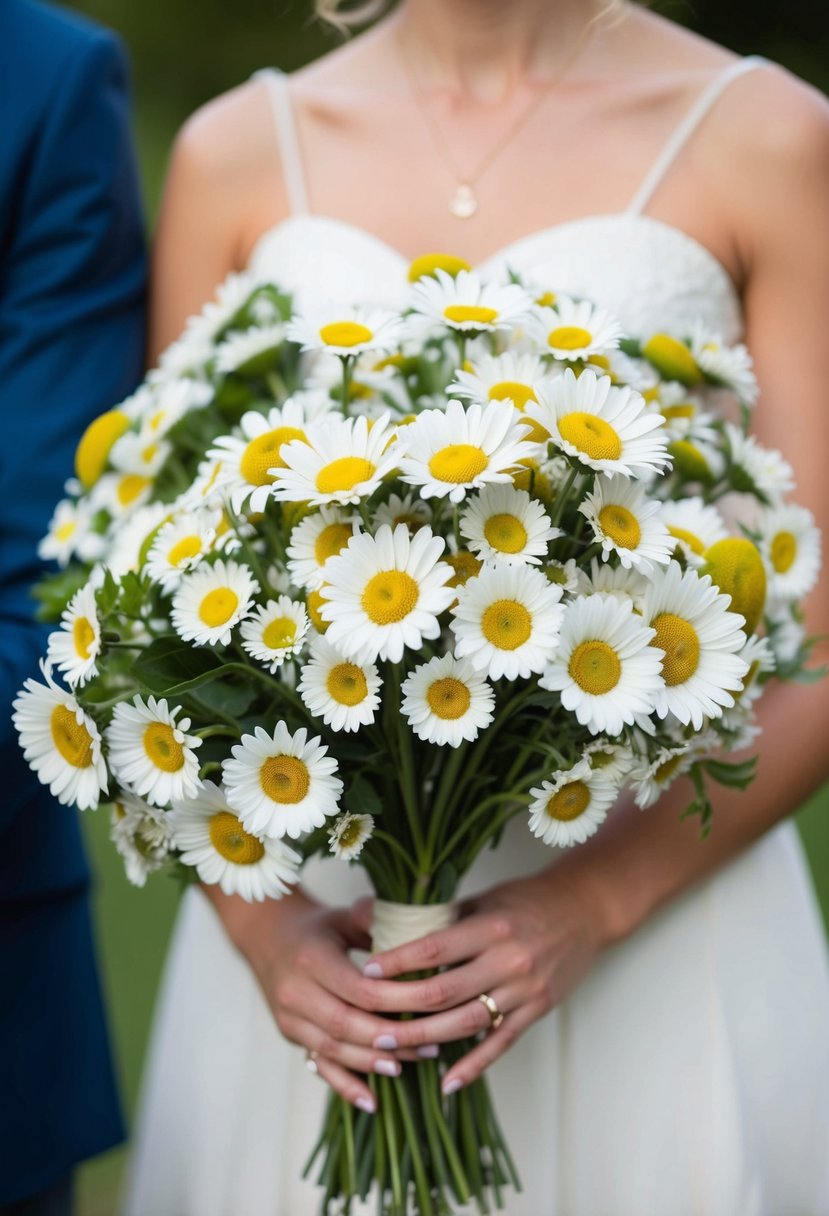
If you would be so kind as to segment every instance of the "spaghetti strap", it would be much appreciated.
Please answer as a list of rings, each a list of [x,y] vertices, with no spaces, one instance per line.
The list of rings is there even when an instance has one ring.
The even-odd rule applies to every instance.
[[[647,206],[660,183],[696,129],[724,90],[733,80],[758,67],[766,65],[769,61],[760,56],[748,56],[736,61],[718,75],[704,90],[669,138],[634,196],[627,210],[629,214],[641,214]]]
[[[301,153],[292,102],[290,96],[287,76],[280,69],[268,68],[254,73],[254,78],[263,80],[269,93],[288,200],[292,214],[304,214],[310,212]]]

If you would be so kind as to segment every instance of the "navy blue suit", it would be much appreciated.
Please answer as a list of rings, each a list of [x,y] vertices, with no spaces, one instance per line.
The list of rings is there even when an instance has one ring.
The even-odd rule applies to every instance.
[[[24,763],[9,716],[12,699],[44,650],[46,630],[34,623],[29,586],[41,573],[35,550],[72,467],[74,449],[87,422],[133,390],[143,370],[145,261],[137,180],[130,135],[125,60],[113,35],[63,10],[28,0],[0,0],[0,775],[0,1139],[0,1206],[41,1192],[85,1158],[118,1142],[123,1133],[94,961],[88,902],[89,877],[75,810],[58,805]]]

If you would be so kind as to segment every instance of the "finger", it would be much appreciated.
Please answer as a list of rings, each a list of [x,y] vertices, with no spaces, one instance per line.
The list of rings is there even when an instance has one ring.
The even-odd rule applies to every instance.
[[[425,936],[392,950],[377,954],[363,967],[363,974],[371,979],[386,978],[410,972],[423,971],[468,960],[494,943],[506,940],[510,935],[510,925],[503,917],[493,914],[474,914],[446,929]]]
[[[284,1018],[280,1028],[285,1036],[306,1049],[357,1073],[400,1076],[401,1066],[399,1059],[389,1053],[335,1040],[322,1028],[301,1017]]]
[[[369,1086],[357,1076],[337,1063],[320,1055],[316,1060],[317,1073],[324,1080],[344,1099],[360,1109],[372,1114],[376,1112],[376,1101]]]
[[[374,1011],[380,1013],[394,1012],[425,1013],[451,1009],[468,1001],[527,972],[533,961],[527,967],[524,949],[505,943],[488,950],[465,964],[447,969],[425,979],[417,980],[370,981],[374,987],[372,1005]]]
[[[542,1011],[531,1005],[524,1005],[505,1015],[503,1023],[496,1029],[492,1029],[481,1042],[452,1066],[443,1079],[441,1090],[446,1096],[470,1084],[507,1051],[522,1033],[535,1021]]]
[[[398,1022],[374,1016],[347,1003],[318,983],[309,975],[292,978],[292,983],[282,986],[275,1011],[279,1024],[288,1016],[298,1016],[319,1026],[334,1040],[365,1047],[377,1045],[380,1050],[393,1051],[400,1045],[397,1038]]]
[[[397,1038],[400,1046],[408,1048],[429,1044],[437,1044],[475,1036],[491,1028],[492,1020],[486,1006],[476,998],[454,1009],[409,1021],[400,1022],[397,1027]],[[520,1005],[520,999],[507,988],[497,989],[491,994],[501,1012],[505,1014]]]

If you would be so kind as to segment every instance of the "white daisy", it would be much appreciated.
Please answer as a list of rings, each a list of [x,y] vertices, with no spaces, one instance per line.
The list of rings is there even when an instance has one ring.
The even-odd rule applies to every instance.
[[[728,533],[722,517],[716,507],[705,503],[701,497],[691,497],[676,500],[668,499],[662,505],[662,520],[671,536],[687,561],[696,567],[703,564],[706,551],[714,544],[727,537]]]
[[[745,643],[744,617],[729,611],[730,596],[721,594],[708,575],[700,576],[691,568],[683,573],[678,563],[672,561],[666,569],[655,572],[645,594],[642,617],[656,633],[653,645],[664,655],[661,662],[664,685],[656,694],[655,709],[660,719],[672,715],[685,725],[692,723],[695,730],[702,730],[704,718],[718,719],[724,708],[734,705],[734,693],[740,691],[748,666],[737,653]]]
[[[112,533],[109,549],[105,556],[106,565],[115,577],[121,579],[127,572],[138,572],[146,559],[151,543],[161,526],[171,518],[171,508],[169,504],[155,502],[139,508]]]
[[[157,700],[151,696],[145,701],[136,694],[131,703],[123,702],[116,705],[106,736],[110,768],[117,779],[156,806],[165,806],[175,799],[194,795],[199,787],[199,767],[195,749],[201,746],[202,740],[186,733],[190,725],[190,718],[177,719],[182,707],[169,708],[166,699]]]
[[[805,631],[802,620],[794,605],[786,602],[767,605],[765,616],[768,638],[777,666],[785,667],[796,661],[805,641]]]
[[[523,415],[528,402],[536,400],[534,384],[545,375],[546,366],[538,354],[508,352],[495,356],[485,353],[476,358],[471,371],[458,370],[454,381],[447,387],[447,394],[476,401],[483,405],[493,400],[511,404],[514,409]],[[533,442],[546,442],[547,432],[529,419],[523,419],[532,428],[526,438]]]
[[[582,758],[588,762],[591,768],[611,783],[620,784],[633,765],[634,757],[631,747],[600,736],[592,741],[583,748]]]
[[[769,594],[772,599],[795,600],[804,598],[816,584],[821,566],[821,534],[810,511],[794,504],[787,504],[765,511],[759,526],[761,551],[767,569]]]
[[[88,533],[92,520],[88,502],[84,499],[74,502],[70,499],[65,499],[59,502],[50,521],[48,532],[38,545],[38,555],[43,561],[54,560],[63,569],[72,557],[78,550],[84,536]]]
[[[531,499],[528,493],[507,484],[485,486],[478,496],[468,499],[459,521],[460,532],[467,541],[471,550],[484,560],[516,564],[540,565],[547,552],[549,542],[562,534],[561,530],[553,526],[542,504]]]
[[[418,666],[409,675],[400,687],[403,697],[400,711],[420,739],[441,746],[447,745],[456,748],[465,740],[472,741],[494,718],[495,695],[491,687],[469,662],[444,654]]]
[[[295,839],[324,824],[326,819],[335,813],[342,790],[342,781],[336,775],[337,763],[317,736],[309,739],[306,728],[299,729],[292,735],[284,722],[279,722],[271,736],[259,725],[253,734],[243,734],[240,744],[231,747],[233,758],[224,762],[222,771],[224,787],[229,806],[236,812],[248,832],[275,838],[287,836]]]
[[[240,627],[241,644],[245,651],[260,662],[273,674],[285,660],[301,652],[311,624],[305,606],[286,595],[280,595],[277,600],[270,600],[263,606],[259,605]]]
[[[560,693],[562,706],[593,734],[620,735],[624,725],[633,725],[639,716],[651,714],[663,683],[660,671],[661,657],[651,644],[654,639],[654,630],[646,626],[635,612],[632,604],[612,596],[592,595],[571,601],[565,608],[559,647],[539,681],[540,687]]]
[[[289,398],[282,407],[273,407],[266,415],[250,410],[241,417],[239,435],[223,436],[217,439],[207,453],[209,459],[222,462],[215,485],[229,491],[232,508],[238,514],[246,504],[250,513],[262,512],[271,495],[275,477],[274,468],[284,468],[285,450],[291,441],[301,447],[306,441],[307,424],[304,411]]]
[[[152,479],[144,474],[133,472],[113,472],[104,474],[96,483],[90,495],[89,502],[93,514],[102,509],[108,511],[114,520],[121,520],[146,503],[152,492],[154,484]]]
[[[49,635],[47,661],[50,667],[56,666],[70,686],[82,686],[98,674],[97,660],[101,649],[101,631],[96,602],[95,589],[92,583],[88,583],[71,598],[62,614],[61,629]]]
[[[126,473],[138,473],[154,479],[172,451],[172,444],[143,429],[139,432],[128,431],[117,440],[110,451],[110,463],[113,469]]]
[[[286,328],[286,336],[306,351],[322,351],[344,357],[355,356],[367,351],[385,351],[394,349],[402,339],[403,327],[398,314],[381,308],[351,307],[340,303],[328,302],[306,307],[289,322]]]
[[[149,577],[161,586],[165,592],[172,593],[180,584],[182,575],[197,565],[211,549],[216,536],[218,513],[202,510],[198,512],[181,514],[163,525],[158,531],[147,553],[146,571]]]
[[[201,381],[187,378],[173,380],[153,386],[149,397],[142,407],[140,416],[142,432],[157,439],[167,434],[180,419],[192,411],[202,409],[213,399],[214,393],[211,386]]]
[[[555,559],[548,559],[544,566],[544,573],[550,583],[558,585],[563,593],[573,594],[577,592],[580,584],[579,579],[579,570],[575,559],[568,559],[565,563]]]
[[[557,771],[551,781],[544,781],[541,786],[529,790],[534,799],[529,808],[529,826],[532,833],[546,844],[556,847],[566,847],[581,843],[593,835],[606,818],[607,812],[618,796],[618,787],[584,762],[580,762],[570,769]]]
[[[670,441],[668,451],[673,464],[673,470],[682,480],[694,483],[710,484],[720,479],[726,471],[726,462],[724,454],[715,445],[704,440],[689,437]]]
[[[650,411],[641,395],[627,388],[613,387],[610,378],[585,369],[578,377],[568,368],[563,375],[542,381],[536,386],[538,402],[528,404],[526,413],[547,430],[554,445],[589,468],[606,473],[616,472],[628,476],[642,476],[670,464],[661,416]]]
[[[738,707],[745,710],[749,708],[759,699],[763,691],[763,683],[760,678],[769,674],[775,670],[776,662],[774,652],[768,638],[751,635],[746,640],[745,644],[739,652],[739,656],[748,665],[748,670],[742,681],[743,689],[734,694]],[[725,714],[732,712],[727,710]]]
[[[247,567],[231,560],[218,560],[212,565],[203,565],[183,577],[173,599],[170,620],[177,633],[186,641],[192,641],[199,645],[229,645],[233,628],[250,613],[254,596],[260,588]]]
[[[367,841],[371,838],[374,827],[374,817],[366,814],[345,813],[337,819],[329,831],[330,851],[341,860],[352,861],[358,857]]]
[[[744,434],[740,428],[728,422],[724,428],[728,444],[731,482],[735,490],[756,494],[769,505],[777,505],[782,497],[794,488],[795,483],[793,469],[778,451],[762,447],[753,436]]]
[[[379,691],[382,683],[377,667],[371,663],[359,664],[347,658],[324,637],[316,637],[311,645],[309,661],[303,666],[297,690],[310,713],[316,717],[321,717],[325,725],[336,731],[351,732],[373,723],[380,703]]]
[[[328,560],[343,550],[351,539],[359,530],[359,516],[336,506],[325,506],[301,520],[291,531],[287,551],[287,566],[294,584],[298,587],[317,590],[324,581],[323,570]]]
[[[379,658],[400,662],[404,648],[419,649],[424,639],[435,639],[440,633],[438,617],[454,599],[454,591],[446,585],[452,574],[451,567],[439,560],[445,547],[445,541],[426,526],[411,536],[405,524],[393,529],[383,524],[374,537],[364,533],[353,537],[345,549],[326,564],[322,618],[329,622],[328,639],[348,657],[361,661],[372,661]]]
[[[616,567],[593,558],[589,568],[578,570],[578,591],[581,596],[601,595],[614,597],[639,609],[648,581],[640,572],[620,566]]]
[[[618,346],[623,333],[621,326],[613,315],[585,300],[576,301],[566,296],[559,296],[553,308],[541,308],[534,319],[532,331],[540,345],[556,359],[573,361],[607,353]]]
[[[603,556],[606,561],[612,553],[616,553],[623,568],[639,568],[645,574],[649,574],[655,564],[666,564],[670,559],[674,546],[662,519],[660,503],[648,498],[644,488],[619,474],[608,477],[597,476],[592,490],[585,497],[578,509],[588,520],[596,540],[601,543]]]
[[[468,658],[474,670],[487,673],[493,680],[503,677],[512,680],[542,671],[556,649],[563,613],[561,588],[549,582],[544,574],[530,567],[501,565],[484,566],[479,575],[457,589],[458,601],[452,610],[451,628],[456,638],[455,652],[458,658]]]
[[[375,509],[373,515],[373,523],[376,528],[384,524],[393,528],[402,523],[413,533],[423,526],[431,524],[434,515],[430,506],[411,492],[402,497],[394,493],[390,495],[388,502],[379,504]]]
[[[47,785],[52,795],[63,805],[76,804],[81,810],[97,808],[100,794],[107,788],[107,769],[102,755],[101,736],[93,719],[81,709],[75,697],[61,688],[52,678],[47,665],[40,663],[46,685],[29,678],[13,703],[12,721],[19,734],[24,757],[42,784]]]
[[[412,337],[422,337],[424,328],[440,327],[472,334],[506,328],[523,321],[529,316],[532,305],[530,298],[522,288],[514,284],[500,285],[492,282],[484,283],[475,272],[461,270],[455,277],[440,269],[436,269],[433,275],[419,279],[412,289],[410,304],[413,315],[409,317],[407,327]]]
[[[298,880],[302,856],[281,840],[258,836],[247,831],[228,802],[224,789],[210,781],[205,781],[195,798],[175,802],[170,818],[174,842],[184,864],[195,868],[201,881],[209,885],[218,885],[226,895],[239,895],[250,903],[284,896]]]
[[[724,345],[719,335],[708,332],[698,324],[692,336],[691,349],[697,364],[709,380],[734,392],[741,402],[752,407],[756,402],[758,389],[751,358],[744,344]]]
[[[125,789],[119,793],[112,807],[110,838],[123,861],[128,880],[135,886],[144,887],[147,877],[161,869],[170,855],[171,839],[171,818],[168,812],[152,806]]]
[[[315,506],[331,503],[355,504],[370,496],[397,464],[401,447],[396,431],[390,427],[388,413],[371,424],[365,417],[349,418],[334,416],[318,421],[307,429],[307,443],[291,443],[281,453],[284,467],[277,468],[273,494],[280,501],[300,501]]]
[[[656,803],[661,795],[676,779],[687,771],[697,757],[695,750],[688,744],[679,744],[675,746],[660,748],[652,760],[645,756],[633,767],[628,775],[628,779],[633,789],[635,804],[644,810]]]
[[[536,453],[537,446],[526,441],[527,427],[495,400],[484,407],[475,401],[465,409],[461,402],[449,401],[446,410],[424,410],[405,430],[405,450],[399,462],[402,481],[419,487],[423,498],[447,497],[453,502],[460,502],[469,491],[490,483],[508,483],[518,463]]]
[[[224,502],[223,491],[225,484],[234,481],[233,470],[225,471],[225,461],[206,456],[199,464],[190,486],[179,496],[176,505],[179,510],[194,510],[205,506],[215,509],[221,508]],[[240,478],[239,485],[243,483]]]
[[[282,323],[274,323],[259,327],[253,327],[247,330],[229,333],[215,350],[215,369],[218,374],[223,375],[234,373],[251,376],[263,374],[274,366],[285,337],[285,331]]]

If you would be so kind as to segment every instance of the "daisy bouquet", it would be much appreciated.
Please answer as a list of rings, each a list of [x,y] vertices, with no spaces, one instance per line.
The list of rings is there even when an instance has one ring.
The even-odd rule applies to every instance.
[[[112,838],[134,883],[165,867],[254,901],[285,894],[313,854],[363,867],[376,895],[376,936],[387,946],[449,921],[457,883],[516,815],[543,845],[566,849],[594,834],[625,790],[645,809],[683,772],[692,777],[692,811],[709,827],[708,779],[745,786],[753,761],[727,757],[754,741],[756,703],[770,677],[809,678],[800,604],[819,574],[820,540],[809,512],[790,501],[792,469],[748,433],[755,386],[747,351],[710,333],[626,335],[604,310],[527,282],[485,282],[456,260],[434,257],[413,263],[407,297],[397,311],[291,299],[274,285],[235,275],[171,348],[135,395],[91,424],[78,446],[76,472],[41,548],[60,568],[38,588],[44,612],[57,620],[39,681],[29,679],[15,704],[15,722],[30,766],[64,804],[111,806]],[[348,1211],[355,1198],[376,1195],[383,1213],[445,1213],[472,1200],[485,1212],[518,1180],[483,1081],[443,1097],[440,1073],[469,1048],[460,1042],[392,1077],[375,1077],[376,1117],[333,1099],[315,1154],[325,1211]]]

